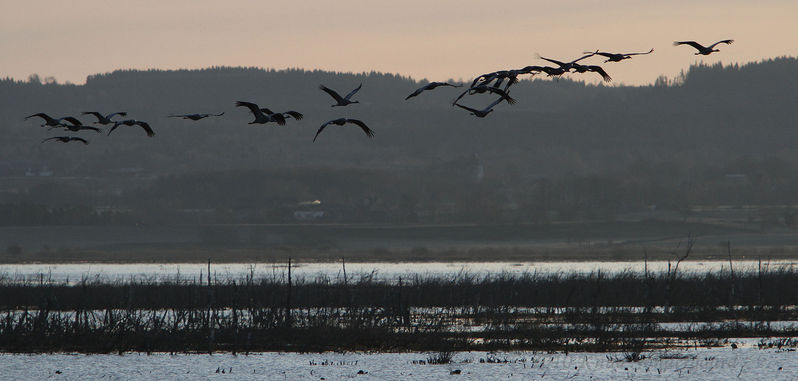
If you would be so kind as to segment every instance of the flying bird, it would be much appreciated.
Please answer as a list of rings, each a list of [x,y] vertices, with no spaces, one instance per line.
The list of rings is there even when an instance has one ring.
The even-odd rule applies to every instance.
[[[83,143],[84,144],[89,144],[87,143],[89,142],[84,139],[79,137],[65,136],[54,136],[56,137],[52,137],[42,140],[42,143],[52,140],[56,140],[60,142],[67,143],[73,141],[79,141]]]
[[[321,84],[319,88],[324,91],[332,97],[337,103],[330,107],[340,106],[344,106],[355,103],[359,103],[359,101],[351,101],[350,98],[362,88],[362,82],[358,87],[353,90],[344,97],[343,98],[335,91],[326,87],[326,86],[322,85]]]
[[[721,43],[732,44],[735,40],[729,39],[725,40],[719,41],[707,47],[705,47],[694,41],[678,41],[674,42],[674,46],[683,45],[689,45],[693,47],[699,51],[694,55],[708,55],[714,52],[718,52],[718,49],[713,49],[715,46]]]
[[[61,119],[68,121],[68,122],[72,124],[67,125],[66,123],[61,125],[66,129],[75,132],[82,130],[92,130],[98,133],[102,132],[99,128],[90,126],[83,125],[81,121],[71,116],[68,116]],[[56,127],[51,127],[54,128]]]
[[[50,117],[50,116],[44,113],[38,113],[25,117],[24,119],[26,120],[33,117],[38,117],[42,118],[45,122],[45,124],[42,124],[41,127],[49,126],[50,127],[61,127],[63,126],[62,122],[63,118],[58,118],[58,119]]]
[[[619,62],[625,59],[631,59],[635,55],[646,55],[651,53],[655,50],[653,48],[649,51],[644,53],[640,52],[636,53],[617,53],[601,52],[597,51],[593,54],[602,56],[607,57],[607,60],[603,62]],[[586,53],[592,53],[590,52],[583,52]]]
[[[560,76],[564,74],[569,71],[560,67],[554,68],[556,67],[545,66],[541,68],[542,72],[546,73],[548,77],[555,76]]]
[[[169,115],[169,117],[177,117],[194,121],[197,121],[205,118],[212,117],[216,117],[224,115],[224,112],[223,112],[219,114],[189,114],[173,115]]]
[[[249,102],[237,101],[236,104],[237,107],[247,107],[252,113],[255,119],[247,124],[263,124],[271,122],[275,122],[279,125],[285,125],[285,118],[280,114],[267,114],[262,111],[257,104]]]
[[[602,67],[595,65],[586,65],[576,64],[573,68],[575,72],[580,73],[584,73],[589,71],[591,72],[595,72],[601,75],[604,81],[608,82],[612,80],[611,76],[606,73]]]
[[[82,112],[81,114],[85,115],[88,114],[93,115],[99,120],[94,124],[99,124],[106,125],[111,124],[116,122],[110,119],[117,115],[121,116],[125,116],[128,114],[125,112],[116,112],[105,115],[100,114],[102,113],[91,111],[93,112]]]
[[[508,93],[501,89],[497,87],[489,86],[483,83],[479,85],[472,87],[468,89],[459,95],[453,102],[453,106],[456,105],[459,100],[468,93],[473,94],[480,94],[488,92],[488,93],[500,95],[502,98],[500,99],[506,100],[508,104],[515,104],[516,100],[510,97]]]
[[[470,114],[480,118],[484,118],[491,112],[492,112],[494,107],[505,99],[500,97],[485,108],[481,110],[475,109],[455,103],[455,105],[470,112]]]
[[[356,125],[360,127],[369,138],[373,138],[375,132],[369,128],[365,123],[359,120],[346,118],[340,118],[338,119],[331,120],[325,123],[318,129],[316,134],[313,140],[314,142],[319,135],[328,125],[333,124],[341,126],[345,125],[347,123],[351,123]]]
[[[538,54],[538,58],[548,61],[557,65],[566,72],[570,71],[577,63],[577,62],[590,57],[597,54],[595,52],[591,52],[591,53],[569,62],[564,62],[548,58],[543,57]]]
[[[291,110],[283,112],[276,113],[267,108],[261,108],[260,110],[271,117],[272,116],[278,117],[281,116],[285,119],[289,118],[293,118],[297,120],[302,120],[304,116],[303,114],[296,111]],[[274,116],[277,115],[279,116]]]
[[[438,87],[443,87],[447,86],[456,87],[462,87],[462,84],[458,85],[451,84],[446,82],[431,82],[427,84],[416,90],[411,94],[404,99],[407,100],[413,97],[420,95],[424,91],[428,90],[432,90]]]
[[[501,79],[506,78],[511,75],[511,71],[507,70],[500,70],[494,72],[483,74],[476,77],[472,82],[471,87],[475,87],[479,83],[483,84],[487,84],[494,80],[498,80]]]
[[[130,119],[132,120],[128,120],[118,121],[114,122],[114,126],[110,129],[107,135],[110,135],[117,127],[121,125],[125,125],[130,126],[137,125],[144,129],[148,137],[153,137],[155,134],[147,122],[141,121]]]

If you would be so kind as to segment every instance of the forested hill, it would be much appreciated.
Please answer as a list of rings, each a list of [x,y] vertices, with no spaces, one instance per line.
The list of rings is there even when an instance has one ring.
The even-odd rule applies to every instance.
[[[405,101],[406,96],[425,83],[407,77],[373,72],[359,74],[296,70],[269,70],[250,68],[220,68],[168,71],[118,71],[90,76],[85,85],[60,84],[52,82],[0,80],[0,119],[4,138],[0,143],[0,176],[20,176],[29,169],[47,168],[60,176],[99,176],[130,168],[157,175],[228,169],[267,169],[306,167],[379,169],[446,168],[447,164],[478,157],[488,171],[550,176],[558,173],[597,174],[622,171],[637,163],[667,163],[683,168],[723,166],[742,157],[777,158],[793,166],[798,162],[798,59],[782,58],[741,66],[694,66],[676,81],[661,80],[653,87],[612,87],[585,85],[573,73],[560,80],[525,80],[510,89],[517,105],[501,104],[483,120],[451,105],[460,89],[440,88]],[[81,111],[128,111],[128,117],[149,122],[157,135],[148,139],[139,127],[120,128],[110,135],[80,132],[91,144],[39,143],[46,137],[65,134],[61,131],[46,131],[38,118],[23,121],[24,117],[41,111],[57,117],[74,115],[89,124],[93,117],[79,115]],[[304,121],[289,120],[286,126],[247,124],[252,118],[248,110],[234,107],[237,100],[254,102],[276,111],[295,110],[305,114]],[[341,117],[361,119],[377,133],[369,140],[358,128],[330,126],[314,144],[311,139],[322,122]],[[321,83],[344,94],[363,83],[362,90],[355,96],[361,103],[343,107],[329,107],[335,102],[318,88]],[[224,116],[195,122],[166,117],[171,114],[224,112]],[[494,99],[483,94],[465,97],[461,103],[480,109]],[[603,65],[610,74],[624,70],[623,63]]]

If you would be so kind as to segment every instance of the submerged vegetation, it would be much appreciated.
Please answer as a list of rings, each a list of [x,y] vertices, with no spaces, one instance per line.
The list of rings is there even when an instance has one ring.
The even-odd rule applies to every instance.
[[[0,283],[0,350],[14,352],[70,351],[93,352],[141,351],[196,352],[230,351],[234,353],[270,350],[307,351],[350,350],[432,351],[442,353],[461,350],[591,350],[639,353],[647,349],[678,346],[717,345],[729,337],[798,337],[798,272],[790,267],[699,273],[678,273],[678,265],[663,273],[541,273],[477,275],[461,273],[448,277],[407,276],[393,280],[381,280],[367,274],[339,278],[292,279],[290,272],[284,276],[256,277],[254,271],[240,279],[218,279],[207,275],[199,279],[174,278],[110,283],[84,279],[76,284],[3,278]]]

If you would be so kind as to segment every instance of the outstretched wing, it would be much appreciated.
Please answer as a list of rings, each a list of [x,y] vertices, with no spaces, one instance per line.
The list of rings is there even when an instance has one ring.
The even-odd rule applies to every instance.
[[[407,100],[420,94],[425,90],[426,90],[428,85],[426,85],[422,87],[417,89],[412,93],[405,98],[405,100]]]
[[[674,46],[683,45],[689,45],[700,51],[706,49],[708,49],[694,41],[676,41],[675,43],[674,41]]]
[[[62,138],[61,137],[57,137],[52,137],[44,139],[41,143],[42,143],[52,140],[59,140]]]
[[[353,119],[346,119],[346,122],[355,124],[360,127],[369,138],[373,138],[374,134],[374,131],[369,128],[365,123],[359,120]]]
[[[602,67],[594,65],[587,66],[588,70],[595,72],[601,75],[604,81],[608,82],[612,80],[611,75],[610,77]]]
[[[345,96],[344,99],[348,100],[361,89],[362,85],[362,82],[358,87],[354,89]]]
[[[260,110],[264,113],[268,115],[270,115],[274,114],[270,109],[266,108],[260,108]]]
[[[539,58],[555,64],[561,67],[567,66],[566,63],[552,59],[547,58],[540,56],[539,57]]]
[[[98,112],[83,112],[80,114],[85,115],[94,115],[98,120],[98,122],[103,120],[103,115]],[[115,114],[110,114],[113,115]]]
[[[595,52],[591,52],[591,53],[585,55],[581,57],[570,62],[570,64],[572,64],[577,63],[577,62],[582,60],[593,56],[597,54]]]
[[[83,130],[93,130],[98,133],[102,132],[101,131],[101,129],[96,127],[88,126],[80,126],[80,129]]]
[[[257,104],[249,102],[240,101],[236,101],[236,106],[239,107],[246,107],[251,111],[253,115],[257,115],[262,113],[261,112]]]
[[[82,126],[82,122],[81,122],[74,117],[70,116],[66,116],[68,117],[61,118],[73,124],[73,126]]]
[[[327,126],[330,124],[331,124],[336,120],[331,120],[321,125],[314,137],[313,142],[315,142],[315,141],[319,135],[325,128]]]
[[[292,110],[291,111],[287,111],[282,114],[287,114],[297,120],[302,120],[303,118],[303,114]]]
[[[465,106],[462,105],[457,103],[454,103],[453,105],[461,108],[471,112],[474,113],[476,113],[480,110],[476,110],[472,108]],[[500,100],[502,99],[504,98],[500,98]]]
[[[731,39],[727,39],[729,40],[725,40],[719,41],[713,44],[708,47],[710,49],[714,48],[715,46],[721,43],[730,44],[731,44],[735,41]]]
[[[25,121],[26,120],[33,117],[39,117],[43,119],[47,122],[52,122],[56,123],[59,122],[55,119],[44,113],[38,113],[25,117]]]
[[[286,124],[285,118],[282,114],[278,113],[274,114],[269,115],[269,117],[275,121],[278,125],[282,126]]]
[[[512,105],[516,103],[515,99],[510,97],[508,93],[498,88],[492,87],[488,87],[488,91],[495,94],[499,95],[504,99],[508,102],[507,103]]]
[[[622,54],[625,56],[640,55],[644,55],[652,53],[654,50],[653,48],[646,52],[628,53]]]
[[[70,137],[69,140],[72,141],[79,141],[83,143],[84,144],[88,144],[88,141],[80,137]]]
[[[138,125],[143,128],[146,132],[148,137],[153,137],[155,133],[154,132],[151,128],[148,123],[141,121],[136,121],[135,124]]]
[[[124,124],[119,121],[118,121],[114,123],[114,124],[108,132],[107,135],[108,137],[119,125]]]
[[[487,112],[504,100],[506,99],[504,97],[500,97],[490,104],[483,110],[481,111],[486,112]]]
[[[607,52],[601,52],[597,51],[593,54],[603,56],[609,58],[611,58],[618,55],[618,54],[611,53]],[[582,52],[585,53],[592,53],[590,52]]]
[[[323,91],[324,91],[332,97],[333,97],[336,102],[341,103],[345,100],[336,92],[334,90],[330,89],[323,85],[319,85],[321,86],[319,88]]]
[[[107,119],[110,119],[117,115],[122,116],[126,116],[127,114],[127,112],[113,112],[115,113],[111,113],[106,116]]]

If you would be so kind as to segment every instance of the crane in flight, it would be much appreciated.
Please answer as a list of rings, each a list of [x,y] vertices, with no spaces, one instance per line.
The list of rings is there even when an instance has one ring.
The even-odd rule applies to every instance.
[[[113,126],[109,131],[107,135],[110,135],[115,129],[121,125],[125,125],[130,126],[137,125],[141,127],[146,133],[148,137],[153,137],[155,134],[147,122],[141,121],[130,119],[131,120],[116,121]]]
[[[81,130],[92,130],[98,133],[102,132],[99,128],[90,126],[83,125],[81,121],[71,116],[68,116],[61,119],[69,122],[71,124],[64,124],[61,126],[70,131],[77,132]]]
[[[88,141],[84,139],[79,137],[65,136],[55,136],[42,140],[42,143],[53,140],[56,140],[63,143],[66,143],[74,141],[78,141],[83,143],[84,144],[88,144]]]
[[[303,114],[296,111],[291,110],[283,112],[278,112],[276,113],[267,108],[259,108],[262,112],[271,117],[277,118],[281,117],[284,119],[293,118],[296,120],[302,120],[304,116]]]
[[[694,55],[708,55],[714,52],[720,51],[713,48],[720,43],[731,44],[735,41],[731,39],[726,40],[722,40],[715,43],[711,45],[706,47],[694,41],[678,41],[674,42],[674,46],[685,45],[689,45],[693,47],[699,51]]]
[[[53,118],[48,115],[44,113],[38,113],[31,115],[24,118],[26,120],[33,117],[39,117],[41,118],[46,122],[40,126],[42,127],[62,127],[64,126],[62,122],[63,118]]]
[[[237,107],[247,107],[251,112],[255,118],[255,119],[247,124],[263,124],[271,122],[275,122],[279,125],[285,125],[285,119],[282,114],[270,114],[264,113],[258,105],[254,103],[241,101],[237,101],[236,104]]]
[[[455,103],[454,105],[466,110],[470,112],[470,114],[480,118],[484,118],[494,110],[492,109],[502,101],[505,100],[503,97],[499,97],[499,98],[483,109],[479,110],[465,106]]]
[[[591,57],[597,54],[595,52],[591,52],[591,53],[583,56],[572,61],[564,62],[548,58],[543,57],[538,54],[538,58],[548,61],[557,65],[561,69],[565,72],[563,73],[568,72],[576,66],[577,62],[590,57]]]
[[[94,115],[98,120],[94,124],[99,124],[106,125],[116,123],[112,118],[117,115],[122,116],[126,116],[128,112],[116,112],[105,115],[95,111],[91,111],[87,112],[82,112],[81,115]]]
[[[359,91],[362,86],[362,82],[358,87],[354,89],[344,97],[342,97],[335,91],[323,85],[320,85],[320,89],[328,94],[336,100],[336,104],[330,106],[333,107],[340,106],[344,106],[355,103],[359,103],[359,101],[352,101],[351,97]]]
[[[184,119],[195,121],[210,117],[216,117],[224,115],[224,112],[217,114],[196,114],[198,113],[192,114],[168,115],[170,116],[168,117],[178,117]]]
[[[635,55],[646,55],[651,53],[655,50],[652,48],[647,52],[641,53],[643,52],[633,53],[613,53],[596,51],[594,54],[606,57],[608,59],[603,62],[619,62],[626,59],[631,59]],[[592,53],[590,52],[583,52],[586,53]]]
[[[452,87],[462,87],[462,84],[457,85],[451,84],[447,82],[431,82],[417,89],[412,93],[405,98],[405,101],[413,97],[420,95],[424,91],[428,90],[432,90],[439,87],[451,86]]]
[[[365,123],[361,121],[356,119],[342,118],[331,120],[321,125],[313,139],[314,142],[322,131],[329,125],[333,124],[335,125],[342,126],[348,123],[354,124],[360,127],[363,131],[369,138],[373,138],[374,134],[374,131],[368,127]]]

